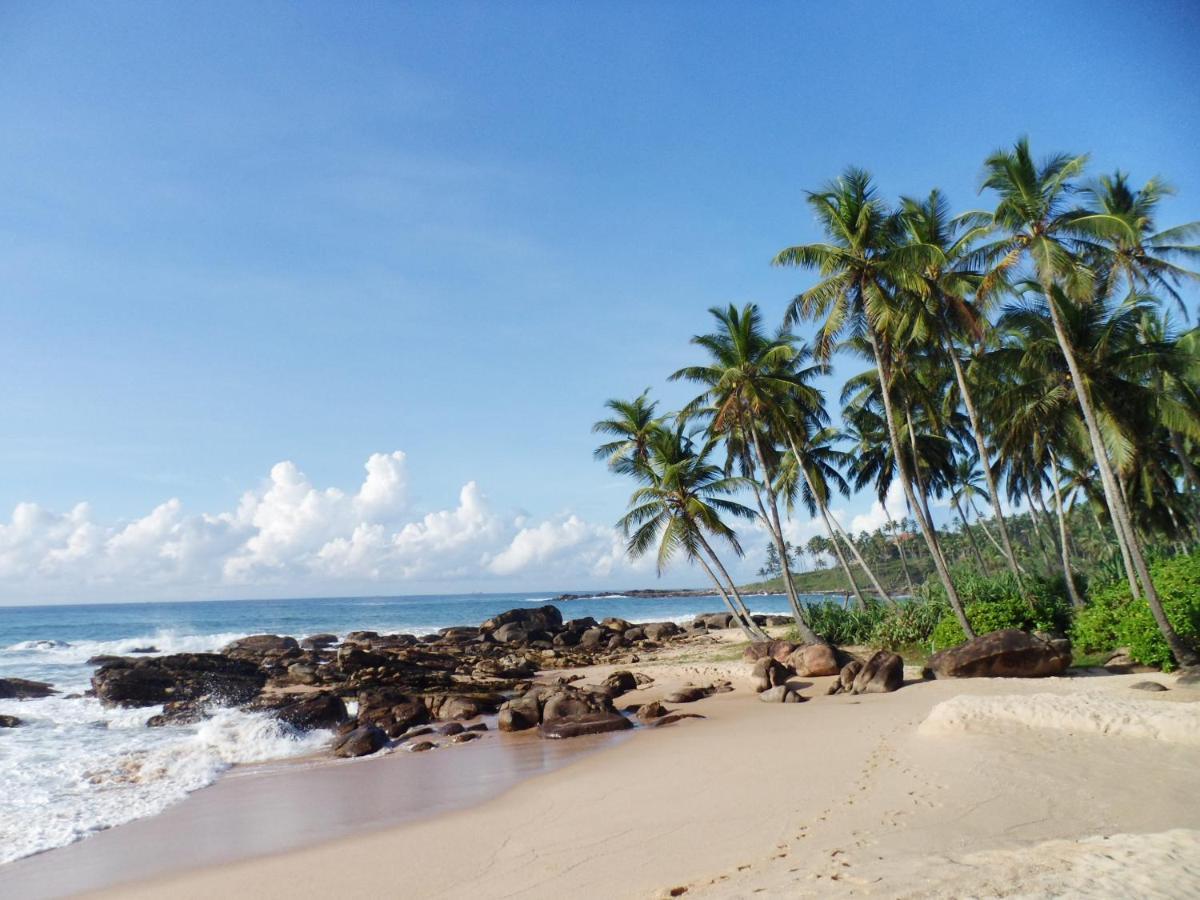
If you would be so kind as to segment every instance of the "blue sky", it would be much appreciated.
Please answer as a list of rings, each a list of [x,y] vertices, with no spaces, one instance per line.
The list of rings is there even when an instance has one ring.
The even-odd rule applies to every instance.
[[[1168,221],[1200,219],[1199,8],[1190,3],[983,3],[579,4],[9,3],[0,7],[0,348],[7,373],[0,432],[0,600],[276,594],[335,588],[398,591],[646,582],[594,545],[619,514],[629,489],[591,461],[591,426],[605,397],[634,394],[695,357],[686,339],[705,327],[708,305],[755,300],[774,318],[805,280],[767,265],[778,248],[816,237],[802,194],[853,163],[870,168],[891,195],[942,187],[960,208],[974,207],[981,158],[1026,132],[1038,151],[1092,151],[1097,171],[1122,166],[1139,179],[1162,173],[1180,190],[1165,208]],[[303,516],[304,486],[358,492],[370,455],[404,451],[384,534],[461,507],[462,485],[475,481],[497,529],[439,565],[311,570],[282,546],[231,581],[211,569],[256,533]],[[302,512],[281,505],[275,526],[250,508],[216,540],[205,528],[270,491],[269,471],[290,460],[307,478],[289,482]],[[139,562],[117,565],[110,540],[143,522]],[[487,562],[543,527],[550,537],[508,568]],[[306,554],[363,523],[344,509],[336,526],[309,533]],[[585,523],[587,539],[561,538],[566,521]],[[847,517],[868,512],[867,498],[845,503]],[[684,398],[675,385],[660,390],[669,405]],[[203,553],[179,537],[201,530]],[[173,499],[178,504],[147,524],[150,513]]]

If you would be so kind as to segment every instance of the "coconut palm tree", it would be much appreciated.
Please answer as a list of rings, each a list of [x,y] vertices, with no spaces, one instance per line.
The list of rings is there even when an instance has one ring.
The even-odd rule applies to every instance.
[[[613,470],[623,474],[631,474],[647,461],[649,440],[663,424],[663,419],[654,415],[658,403],[649,399],[649,388],[631,401],[610,398],[604,405],[614,414],[593,424],[592,431],[616,438],[597,447],[594,453],[595,458],[606,462]]]
[[[898,311],[895,296],[899,290],[918,297],[927,295],[929,289],[919,272],[940,258],[938,248],[902,241],[899,220],[878,197],[870,175],[861,169],[850,168],[834,183],[807,197],[826,235],[826,242],[788,247],[775,256],[775,265],[818,269],[822,280],[792,300],[784,324],[806,319],[823,319],[816,333],[817,356],[827,360],[840,336],[847,332],[866,337],[875,359],[889,436],[894,452],[899,445],[899,425],[892,397],[894,333],[904,322],[903,310]],[[902,454],[895,452],[900,479],[954,613],[968,638],[974,636],[931,522],[919,505]]]
[[[994,261],[994,266],[982,289],[986,292],[990,282],[996,282],[1023,261],[1029,263],[1046,299],[1056,336],[1071,375],[1073,388],[1082,413],[1118,537],[1125,542],[1125,554],[1172,654],[1181,665],[1200,665],[1200,655],[1176,633],[1164,611],[1126,503],[1104,445],[1089,387],[1065,327],[1063,312],[1068,305],[1086,304],[1095,298],[1093,270],[1081,259],[1076,241],[1086,241],[1090,250],[1136,239],[1136,233],[1123,217],[1100,211],[1081,212],[1068,204],[1074,181],[1084,173],[1087,156],[1055,155],[1039,164],[1034,161],[1026,138],[1021,138],[1011,150],[999,150],[986,159],[983,187],[999,195],[991,222],[1004,237],[987,248],[980,258]]]
[[[736,534],[722,517],[752,518],[756,513],[728,496],[745,486],[740,479],[729,477],[708,459],[713,445],[711,441],[697,447],[684,433],[683,424],[670,428],[658,426],[647,439],[645,461],[633,474],[642,484],[630,497],[628,511],[618,523],[628,539],[627,551],[632,558],[643,556],[657,545],[657,567],[660,574],[674,557],[682,553],[687,560],[697,562],[712,581],[746,637],[753,641],[767,639],[748,614],[737,587],[715,550],[713,542],[724,543],[738,556],[744,554]]]

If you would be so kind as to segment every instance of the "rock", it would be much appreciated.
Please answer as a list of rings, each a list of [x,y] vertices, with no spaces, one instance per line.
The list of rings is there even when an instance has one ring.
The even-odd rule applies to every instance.
[[[830,645],[823,643],[817,643],[797,647],[786,659],[786,663],[793,668],[797,675],[803,677],[819,677],[830,676],[839,674],[840,670],[835,651]]]
[[[626,717],[614,712],[593,712],[569,716],[539,726],[539,736],[548,739],[561,739],[620,730],[632,729],[633,725]]]
[[[433,734],[435,733],[433,727],[427,726],[415,726],[402,734],[398,739],[400,741],[407,741],[413,738]]]
[[[693,621],[693,626],[702,626],[711,629],[725,629],[736,626],[736,622],[731,614],[725,613],[712,613],[708,614],[701,614],[695,617]]]
[[[319,683],[320,679],[318,667],[315,664],[303,662],[296,662],[287,667],[287,679],[291,684],[306,685],[314,685]]]
[[[630,642],[643,641],[646,637],[645,627],[634,625],[623,633],[623,637]]]
[[[614,617],[609,617],[604,619],[600,623],[600,627],[622,634],[633,626],[626,620]]]
[[[197,723],[209,717],[208,713],[202,701],[185,700],[164,703],[160,713],[150,717],[146,722],[146,727],[161,727],[169,725],[188,725]]]
[[[325,649],[337,643],[337,637],[333,634],[324,633],[309,636],[302,640],[299,645],[302,650],[320,650]]]
[[[456,734],[452,738],[452,743],[461,744],[480,739],[481,735],[477,732],[471,731],[466,731]]]
[[[797,647],[792,642],[780,640],[760,641],[749,644],[743,652],[743,660],[749,662],[756,662],[766,657],[771,657],[782,663],[787,663],[789,657]]]
[[[483,722],[479,722],[466,727],[466,732],[485,732],[489,730],[487,723]]]
[[[385,687],[359,691],[357,720],[360,725],[374,725],[384,730],[389,737],[396,737],[415,725],[422,725],[430,719],[428,709],[420,699],[410,695],[399,689]]]
[[[711,686],[706,687],[702,686],[686,686],[669,694],[664,698],[664,702],[669,703],[686,703],[695,702],[712,695],[715,692]]]
[[[1151,692],[1164,692],[1168,690],[1167,686],[1155,681],[1142,681],[1130,685],[1130,689]]]
[[[794,703],[803,702],[808,699],[787,687],[785,684],[780,684],[759,694],[759,700],[764,702],[775,703]]]
[[[455,722],[451,722],[441,726],[436,729],[438,733],[444,736],[451,736],[459,734],[465,731],[464,727],[461,723]]]
[[[0,678],[0,699],[40,699],[59,692],[49,684],[41,682],[17,678]]]
[[[344,702],[337,695],[327,692],[319,692],[288,703],[273,710],[274,717],[300,730],[327,729],[335,728],[349,718]]]
[[[1200,667],[1189,667],[1181,670],[1175,681],[1176,687],[1182,687],[1195,688],[1200,687]]]
[[[252,659],[257,660],[267,656],[276,656],[299,650],[299,644],[294,638],[276,635],[265,634],[250,636],[236,640],[228,644],[221,650],[221,654],[237,659]]]
[[[791,670],[784,666],[771,656],[767,656],[760,659],[755,663],[752,675],[752,688],[757,692],[762,692],[784,684],[791,674]]]
[[[333,751],[334,755],[343,758],[353,758],[368,755],[376,752],[386,744],[387,737],[383,730],[377,727],[368,725],[355,728],[343,736],[334,744]]]
[[[554,689],[554,692],[544,696],[540,721],[544,724],[562,719],[592,713],[613,712],[612,701],[607,694],[591,691],[584,691],[571,687],[565,686]]]
[[[607,687],[612,688],[616,696],[638,689],[639,682],[636,677],[632,672],[625,670],[620,670],[614,672],[608,676],[603,683]]]
[[[682,634],[683,630],[677,623],[668,621],[647,624],[642,627],[646,637],[652,641],[661,642]]]
[[[1071,655],[1049,641],[1017,629],[1005,629],[980,636],[956,647],[938,652],[929,659],[929,666],[937,678],[988,677],[1043,677],[1059,675],[1070,665]]]
[[[406,750],[409,752],[424,752],[438,747],[437,743],[429,741],[421,741],[406,746]]]
[[[831,695],[850,691],[858,674],[863,669],[863,664],[860,660],[854,659],[847,663],[840,671],[838,681],[831,685],[827,693]]]
[[[613,633],[600,627],[593,627],[584,632],[581,636],[580,641],[580,646],[587,649],[595,649],[601,646],[602,642],[607,642]]]
[[[501,626],[492,633],[493,638],[500,643],[513,644],[521,644],[529,641],[529,631],[520,623],[512,622]]]
[[[705,719],[703,715],[692,713],[671,713],[666,715],[652,720],[647,723],[650,727],[660,727],[670,725],[685,719]]]
[[[638,719],[644,723],[667,715],[668,711],[664,705],[656,700],[639,706],[635,714]]]
[[[12,715],[6,715],[0,714],[0,728],[13,728],[21,726],[23,724],[21,719]]]
[[[560,612],[553,604],[536,608],[520,608],[508,610],[482,623],[479,629],[481,633],[491,633],[508,624],[519,624],[528,631],[536,630],[554,632],[562,630],[563,620]]]
[[[441,719],[469,719],[476,718],[484,712],[486,706],[493,710],[500,704],[496,702],[482,703],[478,698],[462,696],[450,696],[438,705],[435,714]]]
[[[130,654],[149,654],[158,653],[159,651],[157,647],[152,645],[131,648],[128,652]]]
[[[438,633],[442,640],[452,643],[469,643],[478,639],[480,635],[480,629],[476,627],[458,626],[453,626],[446,628],[440,629]]]
[[[172,701],[202,700],[213,705],[241,705],[250,701],[259,691],[265,682],[265,676],[253,662],[217,654],[196,653],[134,659],[123,658],[103,665],[93,675],[91,681],[97,697],[105,704],[132,707],[155,705]]]
[[[885,650],[879,650],[862,667],[855,677],[849,692],[854,694],[893,692],[903,685],[903,660],[899,655]]]
[[[779,627],[794,625],[794,617],[787,615],[765,615],[763,624],[768,627]]]
[[[502,731],[511,732],[529,729],[539,724],[540,720],[540,708],[536,698],[527,696],[519,698],[515,698],[501,707],[498,716],[498,728]]]

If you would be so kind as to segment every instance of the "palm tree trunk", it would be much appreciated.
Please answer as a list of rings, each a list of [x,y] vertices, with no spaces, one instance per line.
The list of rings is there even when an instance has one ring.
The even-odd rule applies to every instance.
[[[800,635],[810,643],[821,642],[809,626],[802,611],[791,576],[786,547],[782,532],[782,528],[770,472],[762,448],[758,430],[752,423],[750,429],[758,462],[763,474],[763,481],[768,500],[768,506],[771,516],[767,523],[780,557],[783,583]],[[743,433],[747,430],[743,421],[742,427]]]
[[[890,392],[890,370],[885,366],[874,327],[868,322],[867,335],[875,358],[888,431],[902,486],[910,507],[916,517],[939,577],[947,594],[948,601],[967,638],[972,639],[976,635],[969,622],[932,528],[919,506],[903,458]]]
[[[972,514],[976,515],[976,521],[991,544],[1000,553],[1003,558],[1006,555],[1003,547],[993,534],[985,522],[980,515],[972,499],[968,495],[968,508]],[[1024,575],[1024,570],[1018,561],[1017,567],[1020,572]]]
[[[981,574],[988,574],[990,570],[982,554],[975,536],[962,509],[960,499],[955,496],[953,502],[963,527],[964,532],[968,538],[975,557],[980,566]]]
[[[818,492],[804,462],[804,458],[799,452],[793,436],[789,432],[788,437],[790,447],[795,457],[798,468],[801,472],[812,496],[819,508],[836,548],[838,540],[833,531],[842,537],[878,594],[889,605],[895,606],[895,601],[883,587],[874,573],[863,558],[856,545],[851,541],[829,509],[823,492]],[[843,566],[855,592],[860,608],[866,609],[865,601],[852,574],[843,559]]]
[[[748,626],[747,622],[734,606],[723,584],[701,556],[696,556],[697,560],[716,586],[720,595],[745,636],[752,642],[760,640],[759,636],[751,630],[752,620]]]
[[[1153,616],[1176,661],[1182,666],[1200,665],[1200,655],[1176,632],[1166,615],[1132,524],[1125,498],[1119,492],[1082,373],[1064,326],[1049,282],[1043,284],[1056,336],[1071,373],[1073,385],[1087,429],[1117,532],[1125,537],[1129,556]]]
[[[964,406],[967,412],[982,469],[988,485],[989,497],[994,517],[1002,542],[1001,552],[1017,582],[1019,590],[1024,590],[1021,580],[1022,574],[1013,550],[1005,519],[1001,508],[997,484],[990,463],[990,456],[984,440],[982,426],[971,394],[967,386],[964,373],[955,348],[951,345],[949,353]]]
[[[1070,560],[1070,556],[1068,530],[1064,513],[1061,493],[1060,478],[1056,455],[1051,451],[1049,456],[1056,511],[1060,536],[1060,546],[1064,577],[1070,601],[1075,608],[1081,608],[1085,605],[1076,588]]]
[[[893,535],[893,539],[898,552],[909,595],[910,597],[915,595],[915,589],[911,577],[907,563],[906,552],[903,546],[903,542],[898,539],[897,532],[897,527],[886,507],[886,502],[881,501],[881,505],[883,509],[891,531]]]
[[[1054,569],[1054,564],[1050,555],[1046,547],[1046,542],[1043,536],[1037,508],[1034,502],[1032,494],[1028,486],[1025,493],[1026,495],[1026,501],[1029,506],[1030,515],[1040,553],[1048,571]]]

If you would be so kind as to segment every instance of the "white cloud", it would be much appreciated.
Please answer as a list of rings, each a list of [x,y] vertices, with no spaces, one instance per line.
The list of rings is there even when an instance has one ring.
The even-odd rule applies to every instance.
[[[887,514],[890,513],[892,520],[898,522],[907,515],[907,510],[903,490],[898,480],[894,480],[890,486],[886,499],[887,507],[887,512],[877,499],[873,502],[870,509],[867,513],[857,515],[851,521],[848,531],[855,536],[864,531],[870,533],[886,525],[888,520]]]
[[[624,538],[612,527],[590,523],[569,512],[541,522],[496,513],[474,480],[462,486],[455,507],[420,513],[409,508],[409,481],[404,453],[374,454],[365,463],[365,478],[355,492],[315,486],[293,461],[278,462],[260,487],[244,493],[234,511],[190,514],[178,499],[169,499],[138,519],[112,523],[99,522],[84,502],[62,514],[29,502],[17,504],[10,523],[0,523],[0,602],[27,599],[86,599],[275,595],[330,590],[413,589],[413,585],[497,583],[506,580],[546,586],[581,586],[652,569],[652,561],[631,562],[624,557]]]

